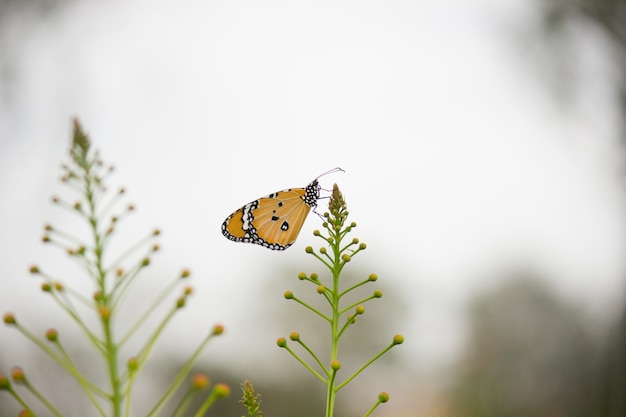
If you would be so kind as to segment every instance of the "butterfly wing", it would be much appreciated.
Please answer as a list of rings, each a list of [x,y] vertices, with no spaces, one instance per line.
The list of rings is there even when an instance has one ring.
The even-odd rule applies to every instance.
[[[273,250],[284,250],[294,243],[312,206],[316,205],[319,192],[316,180],[305,188],[294,188],[280,191],[258,199],[244,206],[229,216],[222,225],[222,233],[229,239],[234,241],[259,244]]]
[[[252,225],[255,228],[260,239],[272,245],[277,245],[276,248],[285,249],[294,243],[303,225],[310,210],[310,206],[305,203],[302,198],[305,194],[305,189],[298,188],[275,193],[275,197],[263,198],[258,200],[258,206],[254,211]]]

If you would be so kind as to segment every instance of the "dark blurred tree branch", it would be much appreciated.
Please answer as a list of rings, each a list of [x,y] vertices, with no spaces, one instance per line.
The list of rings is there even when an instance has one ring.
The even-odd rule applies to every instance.
[[[556,37],[567,43],[569,34],[568,28],[572,25],[591,25],[604,33],[612,54],[612,60],[618,71],[618,77],[616,88],[616,100],[621,112],[621,137],[626,146],[626,0],[542,0],[537,3],[542,7],[543,25],[546,37],[551,38]],[[554,52],[553,57],[558,60],[561,54]],[[548,41],[548,45],[556,46]]]
[[[521,272],[503,280],[503,285],[476,298],[470,307],[469,315],[470,321],[469,348],[463,361],[453,399],[454,408],[461,415],[468,417],[529,417],[552,416],[584,417],[591,416],[614,416],[600,412],[603,407],[596,393],[602,365],[598,363],[598,344],[586,326],[580,311],[574,305],[569,305],[552,293],[542,284],[543,280],[530,274]]]
[[[551,3],[571,4],[571,6],[578,8],[582,14],[602,28],[605,29],[609,37],[615,42],[615,46],[626,51],[626,3],[622,0],[583,0],[579,2],[569,2],[561,0],[552,0]]]
[[[536,3],[542,10],[545,45],[552,50],[551,56],[554,61],[566,59],[559,49],[565,42],[571,45],[575,41],[572,29],[576,30],[591,27],[599,30],[606,38],[610,53],[610,62],[616,67],[615,104],[619,109],[621,117],[619,128],[625,157],[626,155],[626,0],[540,0]],[[598,375],[594,379],[593,388],[588,394],[597,406],[596,415],[615,417],[626,415],[626,301],[622,307],[621,318],[617,321],[609,335],[605,348],[597,359],[600,365]],[[572,63],[554,62],[559,68],[567,70]]]

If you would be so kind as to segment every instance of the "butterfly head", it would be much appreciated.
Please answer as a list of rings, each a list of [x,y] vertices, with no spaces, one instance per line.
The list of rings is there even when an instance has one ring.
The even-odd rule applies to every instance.
[[[319,175],[309,184],[305,188],[305,194],[302,198],[303,200],[309,207],[314,208],[317,206],[317,202],[320,198],[320,193],[321,187],[319,184],[318,179],[323,176],[336,172],[345,172],[342,168],[337,167],[323,173]]]
[[[313,208],[317,206],[317,201],[319,200],[321,187],[317,179],[315,179],[309,184],[305,187],[305,194],[302,198],[305,203],[310,207]]]

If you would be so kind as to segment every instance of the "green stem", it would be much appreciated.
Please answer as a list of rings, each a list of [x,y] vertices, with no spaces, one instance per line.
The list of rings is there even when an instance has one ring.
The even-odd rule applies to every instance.
[[[120,346],[124,345],[130,337],[137,333],[137,331],[145,322],[152,314],[156,309],[156,308],[161,306],[162,302],[169,296],[170,296],[175,287],[179,284],[179,279],[175,279],[177,280],[171,282],[156,298],[151,305],[130,327],[119,341]]]
[[[112,417],[121,417],[121,409],[122,397],[120,379],[118,375],[118,347],[114,338],[110,314],[111,300],[107,292],[106,277],[107,273],[103,265],[103,259],[104,245],[103,238],[98,229],[98,220],[96,216],[96,199],[94,187],[94,179],[90,174],[90,165],[87,164],[84,168],[85,172],[85,194],[89,207],[89,222],[91,226],[94,242],[95,265],[97,276],[97,280],[102,299],[98,302],[100,306],[103,306],[110,311],[101,317],[104,336],[104,348],[111,388],[110,400],[112,404]]]
[[[190,372],[198,357],[206,345],[212,338],[216,334],[212,333],[209,333],[196,349],[189,359],[185,363],[172,382],[156,403],[150,412],[145,417],[152,417],[158,415],[161,410],[174,394],[183,382],[186,377]]]
[[[324,372],[327,378],[328,376],[328,371],[324,366],[320,359],[318,357],[307,344],[306,344],[300,339],[298,339],[298,343],[310,354]],[[322,379],[324,383],[326,381]]]
[[[366,284],[370,282],[369,279],[365,279],[367,280],[362,281],[343,291],[340,295],[342,297],[346,294]]]
[[[380,401],[377,401],[366,413],[364,416],[365,417],[369,417],[373,412],[381,403]]]
[[[333,270],[333,265],[330,264],[316,253],[314,252],[310,253],[316,258],[329,269]]]
[[[62,298],[54,292],[52,295],[54,299],[58,304],[75,322],[88,338],[97,350],[102,353],[103,349],[101,340],[98,339],[96,335],[94,335],[81,318],[79,314],[73,305],[69,297],[66,296],[66,292],[67,288],[65,287]]]
[[[289,346],[285,346],[284,349],[285,349],[300,363],[314,375],[324,383],[327,383],[327,379],[325,378],[321,375],[306,362],[295,353]],[[328,376],[328,372],[327,370],[323,368],[324,369],[324,373]]]
[[[106,357],[111,388],[112,416],[117,417],[121,417],[121,403],[122,399],[120,387],[120,380],[118,375],[117,364],[118,353],[117,346],[114,340],[110,320],[108,319],[103,319],[103,323],[105,336]]]
[[[73,364],[58,341],[56,344],[60,351],[60,356],[47,344],[46,344],[21,325],[17,324],[17,329],[26,337],[37,346],[39,347],[51,358],[78,381],[81,387],[91,400],[94,405],[102,416],[106,415],[93,395],[93,392],[103,398],[107,396],[96,386],[84,377]]]
[[[342,314],[356,307],[365,303],[366,302],[375,298],[378,298],[374,295],[367,297],[356,302],[341,310],[340,313],[341,314]]]
[[[27,389],[53,414],[57,417],[62,417],[62,415],[46,398],[27,381],[23,381]]]
[[[8,389],[9,392],[14,399],[19,402],[22,407],[33,415],[33,416],[36,415],[21,396],[10,386]]]
[[[174,408],[174,413],[173,411],[172,417],[182,417],[185,413],[185,412],[189,407],[193,398],[194,391],[192,390],[188,390],[181,399],[178,405]]]
[[[131,415],[131,405],[132,391],[136,374],[135,372],[131,372],[125,385],[125,391],[124,395],[126,399],[124,417],[130,417]]]
[[[356,321],[356,315],[353,315],[349,316],[345,323],[342,327],[338,334],[338,339],[339,339],[347,328]]]
[[[307,308],[325,320],[330,322],[331,318],[328,317],[324,314],[318,310],[304,302],[294,296],[295,297],[291,298],[294,302],[295,301],[303,306]]]
[[[375,361],[382,356],[392,348],[396,345],[392,343],[376,355],[360,368],[352,375],[342,383],[341,384],[337,386],[337,391],[339,390],[346,385],[352,380],[359,374]]]
[[[339,285],[340,267],[339,269],[340,260],[339,241],[334,238],[331,246],[334,257],[333,267],[331,268],[333,275],[333,290],[331,294],[332,306],[331,333],[331,355],[330,359],[331,363],[337,359],[338,353],[339,327],[339,320],[340,316],[339,307],[340,298]],[[331,375],[328,381],[327,394],[327,404],[326,417],[332,417],[334,413],[334,409],[336,396],[335,381],[337,371],[331,368]],[[336,235],[334,237],[339,238]]]
[[[205,401],[194,415],[194,417],[203,417],[206,413],[207,411],[217,398],[217,393],[215,389],[213,389],[213,390],[210,395],[209,395]]]
[[[151,353],[155,346],[158,339],[167,325],[178,310],[178,308],[174,306],[170,310],[157,327],[153,332],[144,345],[137,356],[138,360],[138,368],[134,371],[137,375],[145,365]]]

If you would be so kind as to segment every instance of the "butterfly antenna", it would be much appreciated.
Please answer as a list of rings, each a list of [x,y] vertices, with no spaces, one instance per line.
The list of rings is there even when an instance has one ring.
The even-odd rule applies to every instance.
[[[316,180],[323,176],[333,173],[338,172],[344,172],[346,171],[339,167],[336,167],[323,173],[319,175],[315,178]],[[321,219],[325,221],[326,220],[324,216],[320,213],[316,211],[316,206],[313,210],[314,213],[318,215]],[[320,199],[326,199],[331,197],[329,196],[324,196],[319,198]],[[329,191],[333,191],[324,188],[320,188],[323,190],[328,192]]]
[[[317,176],[315,179],[319,179],[321,177],[332,173],[342,171],[340,172],[344,172],[346,171],[339,167],[336,167],[323,173]]]

